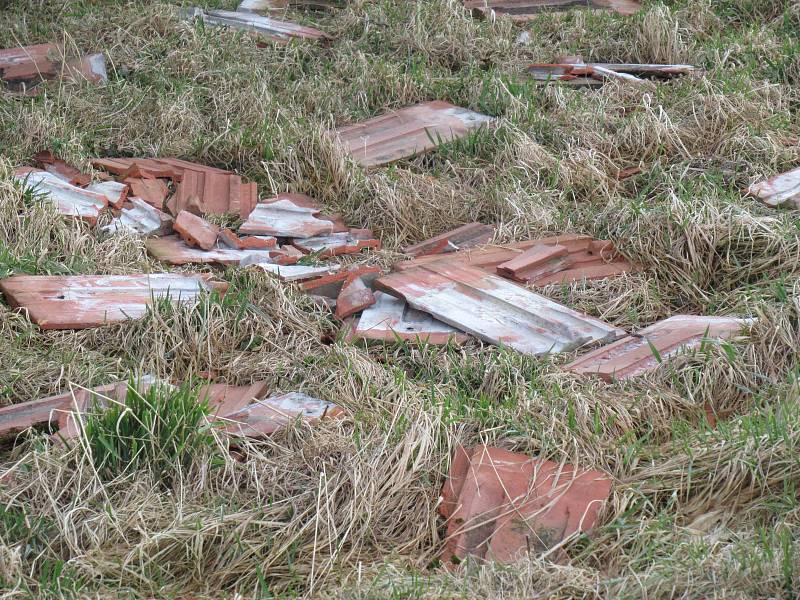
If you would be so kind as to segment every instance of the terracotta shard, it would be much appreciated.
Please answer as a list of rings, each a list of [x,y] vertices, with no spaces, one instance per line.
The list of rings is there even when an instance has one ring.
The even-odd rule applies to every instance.
[[[384,165],[432,150],[440,145],[466,136],[473,131],[493,121],[491,117],[441,101],[434,101],[411,106],[359,123],[339,128],[337,132],[350,155],[363,167],[371,167]]]
[[[352,278],[361,278],[367,286],[371,287],[374,281],[381,274],[381,268],[374,266],[366,266],[362,267],[355,267],[345,271],[327,275],[301,284],[300,288],[307,293],[334,299],[338,298],[346,281]]]
[[[22,91],[28,93],[36,93],[36,86],[43,81],[63,76],[84,79],[94,83],[106,81],[105,57],[101,54],[93,54],[79,59],[66,61],[62,59],[61,49],[56,44],[42,44],[31,46],[0,50],[0,77],[12,91]]]
[[[328,235],[296,240],[293,245],[305,253],[316,253],[322,258],[346,254],[354,254],[366,249],[380,249],[381,244],[379,240],[375,239],[373,232],[368,229],[352,229],[348,232],[334,233]]]
[[[57,176],[40,170],[39,172],[31,172],[23,176],[14,176],[28,187],[33,189],[54,206],[59,213],[66,216],[81,218],[91,224],[95,223],[100,213],[107,205],[107,200],[104,195],[72,185]]]
[[[464,333],[422,312],[409,307],[405,301],[381,292],[374,292],[375,304],[365,309],[346,337],[350,340],[359,339],[394,342],[402,340],[418,343],[441,345],[452,342],[457,344],[464,343],[468,336]]]
[[[342,320],[375,304],[375,300],[372,289],[367,285],[361,277],[351,275],[343,285],[338,297],[335,311],[336,317]]]
[[[606,79],[615,79],[639,85],[646,83],[645,79],[669,79],[683,75],[688,75],[696,72],[697,68],[691,65],[679,64],[645,64],[623,63],[585,63],[578,61],[576,62],[546,63],[531,64],[527,69],[527,74],[535,81],[544,83],[552,81],[557,81],[577,86],[592,86],[601,85]]]
[[[265,272],[276,276],[282,281],[288,282],[297,281],[304,281],[328,275],[339,270],[341,265],[312,266],[298,265],[282,265],[275,263],[249,263],[253,266]]]
[[[165,201],[169,193],[169,188],[163,179],[128,177],[124,179],[123,183],[129,186],[131,195],[141,199],[159,210],[163,210]]]
[[[126,184],[114,181],[103,181],[93,183],[86,188],[87,190],[101,194],[105,196],[109,205],[117,209],[121,209],[128,196],[128,192],[129,188]]]
[[[212,281],[210,275],[149,274],[145,275],[36,276],[17,275],[0,280],[0,289],[11,306],[26,311],[30,320],[44,329],[82,329],[142,317],[155,299],[168,299],[174,303],[193,303],[200,293],[213,289],[225,291],[227,284]]]
[[[263,250],[275,248],[277,244],[277,239],[270,236],[249,236],[239,237],[236,233],[229,229],[225,228],[220,231],[218,239],[221,244],[229,248],[245,250]]]
[[[239,228],[239,234],[264,235],[292,238],[311,238],[319,236],[326,236],[340,232],[349,231],[338,215],[326,216],[321,214],[321,210],[313,199],[300,194],[283,194],[267,202],[257,204],[245,223]]]
[[[493,236],[495,229],[493,225],[486,225],[479,223],[470,223],[411,246],[407,246],[403,250],[406,255],[415,256],[442,254],[470,248],[487,244]]]
[[[555,11],[565,11],[575,8],[606,9],[615,11],[623,15],[633,15],[641,9],[641,4],[633,0],[464,0],[465,7],[471,10],[477,16],[483,17],[498,16],[506,16],[517,21],[527,21],[532,19],[542,12]]]
[[[174,223],[173,227],[178,234],[191,246],[199,247],[204,250],[210,250],[216,245],[217,239],[220,231],[219,227],[210,223],[204,219],[186,211],[181,211],[178,215]]]
[[[68,395],[59,395],[28,402],[20,403],[0,408],[0,437],[6,437],[10,435],[15,435],[31,427],[49,424],[58,420],[57,411],[65,409],[69,402]]]
[[[224,414],[219,413],[218,417],[227,424],[226,429],[232,433],[255,438],[268,437],[294,420],[299,418],[308,423],[312,423],[325,418],[341,418],[344,414],[343,410],[335,404],[314,398],[299,392],[290,393],[259,400],[233,411],[229,411]]]
[[[617,252],[610,242],[603,240],[595,240],[588,236],[570,234],[503,245],[489,246],[455,252],[445,256],[420,256],[415,259],[395,264],[394,269],[401,272],[421,266],[437,263],[473,266],[521,282],[542,286],[554,283],[569,283],[577,281],[600,279],[638,270],[637,266],[633,265]],[[526,271],[520,269],[516,275],[503,266],[517,260],[526,261],[534,254],[525,255],[535,248],[540,248],[539,252],[547,252],[544,247],[557,246],[566,248],[568,255],[554,256],[540,265],[535,265]]]
[[[283,10],[290,7],[295,7],[317,9],[326,9],[340,7],[345,3],[341,0],[242,0],[237,9],[237,12],[243,12],[262,13]]]
[[[497,266],[498,274],[520,281],[526,281],[542,275],[563,270],[565,265],[570,266],[575,263],[569,256],[569,250],[565,246],[557,245],[536,245],[508,261]]]
[[[748,189],[749,194],[761,199],[767,205],[773,207],[779,207],[800,208],[800,167],[788,172],[775,176],[770,179],[751,185]]]
[[[34,156],[34,160],[46,171],[55,175],[72,185],[81,187],[85,187],[91,183],[91,176],[82,172],[78,169],[62,160],[57,158],[49,151],[41,151]]]
[[[101,53],[95,53],[76,60],[67,61],[65,64],[65,74],[70,76],[75,79],[84,80],[93,84],[99,84],[107,81],[107,74],[105,56]]]
[[[145,243],[148,253],[158,260],[172,265],[201,264],[243,265],[250,261],[257,261],[272,262],[272,253],[268,250],[240,250],[218,245],[206,250],[190,246],[178,236],[167,236],[149,239]]]
[[[535,355],[568,351],[595,341],[609,342],[623,336],[625,332],[601,321],[575,311],[505,280],[476,268],[440,262],[435,262],[428,265],[383,277],[376,281],[377,288],[403,298],[410,306],[428,313],[437,319],[490,343],[509,347],[525,354]]]
[[[210,384],[202,387],[199,392],[198,397],[201,401],[206,400],[209,404],[211,416],[217,418],[240,410],[251,403],[263,398],[267,394],[269,387],[267,382],[259,381],[250,385],[236,386],[225,384]]]
[[[612,485],[611,477],[600,471],[577,472],[573,467],[485,446],[478,446],[470,449],[457,448],[448,478],[443,488],[439,512],[448,519],[447,538],[442,559],[451,567],[470,557],[507,563],[512,563],[530,553],[540,554],[554,548],[564,540],[577,533],[590,531],[595,524],[600,510],[610,494]]]
[[[676,354],[698,346],[705,340],[729,339],[737,336],[755,320],[729,317],[709,317],[680,315],[668,318],[642,330],[637,335],[630,335],[589,353],[566,365],[566,369],[576,373],[597,375],[607,381],[627,379],[654,369],[662,362]]]
[[[119,216],[112,220],[110,224],[102,229],[110,234],[125,230],[131,231],[146,236],[161,236],[169,234],[172,230],[173,218],[138,198],[132,197],[129,201],[129,206],[122,209]]]
[[[221,10],[211,10],[205,11],[199,8],[192,8],[187,11],[187,18],[200,18],[208,25],[224,27],[245,31],[259,37],[285,43],[293,39],[303,38],[318,41],[328,40],[332,38],[323,31],[291,22],[262,16],[247,12],[237,12]]]

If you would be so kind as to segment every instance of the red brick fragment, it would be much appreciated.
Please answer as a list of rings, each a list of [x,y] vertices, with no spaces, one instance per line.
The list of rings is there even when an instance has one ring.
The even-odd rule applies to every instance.
[[[210,223],[204,219],[186,211],[181,211],[178,215],[174,223],[173,227],[187,243],[192,246],[196,246],[204,250],[211,250],[215,245],[220,232],[219,227]]]
[[[364,281],[361,277],[352,275],[345,281],[337,298],[336,311],[336,317],[342,320],[375,304],[375,298],[372,290]]]

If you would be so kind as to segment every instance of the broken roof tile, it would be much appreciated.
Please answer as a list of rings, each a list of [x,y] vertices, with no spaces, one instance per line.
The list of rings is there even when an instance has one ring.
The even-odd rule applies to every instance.
[[[399,273],[394,273],[376,280],[376,288],[404,298],[412,307],[428,313],[440,320],[492,344],[507,346],[525,354],[538,355],[553,352],[564,352],[594,341],[610,342],[622,336],[625,332],[599,320],[577,312],[517,285],[477,268],[455,264],[446,264],[440,261]]]
[[[516,21],[528,21],[536,17],[539,13],[549,11],[564,11],[576,8],[609,9],[624,15],[633,15],[641,9],[639,2],[632,0],[464,0],[465,7],[471,10],[477,16],[488,17],[493,14],[507,16]]]
[[[291,392],[285,394],[257,400],[236,410],[228,411],[224,414],[218,413],[218,418],[226,423],[226,428],[230,433],[256,438],[265,437],[271,435],[299,417],[305,422],[312,423],[325,418],[340,418],[344,413],[340,407],[333,403],[317,399],[300,392]]]
[[[325,9],[339,7],[343,4],[343,0],[242,0],[237,8],[237,12],[248,12],[259,13],[282,10],[291,6],[299,6],[304,8]]]
[[[82,79],[94,84],[98,84],[108,81],[105,58],[104,53],[94,53],[78,59],[67,61],[65,64],[65,73],[71,76],[75,79]]]
[[[148,239],[145,243],[148,253],[155,258],[163,262],[174,265],[197,264],[244,265],[249,261],[260,262],[273,262],[271,250],[239,250],[217,245],[208,250],[190,246],[179,236],[173,235]]]
[[[104,54],[93,54],[77,59],[64,61],[61,50],[56,44],[43,44],[31,46],[12,48],[0,50],[0,79],[3,79],[12,91],[36,92],[36,85],[45,80],[52,79],[62,74],[69,77],[86,79],[92,83],[99,83],[107,80]]]
[[[56,175],[43,171],[30,172],[23,176],[15,174],[15,177],[27,187],[32,188],[55,206],[58,212],[64,215],[83,219],[91,224],[95,223],[100,213],[107,205],[107,200],[104,195],[75,186],[68,183]]]
[[[158,209],[163,210],[166,199],[169,194],[169,189],[166,183],[162,179],[148,178],[128,177],[123,180],[123,183],[129,186],[131,195],[139,198]]]
[[[610,495],[612,484],[610,476],[600,471],[579,472],[571,465],[557,463],[482,445],[467,449],[457,447],[442,493],[441,514],[448,519],[447,536],[443,557],[446,564],[454,566],[468,557],[511,564],[532,552],[538,554],[552,549],[573,534],[590,531],[595,524],[600,510]]]
[[[102,229],[109,233],[127,230],[146,236],[161,236],[166,235],[172,231],[173,221],[172,217],[145,202],[138,198],[132,197],[128,200],[130,207],[123,207],[118,216]]]
[[[262,250],[275,248],[277,244],[277,239],[270,236],[246,236],[240,237],[230,229],[224,228],[219,233],[218,238],[220,243],[230,248],[245,250]]]
[[[318,236],[349,231],[338,215],[327,216],[321,214],[321,210],[313,199],[307,196],[299,194],[282,194],[272,200],[257,204],[249,216],[246,222],[239,227],[239,234],[245,234],[266,235],[291,238],[312,238]]]
[[[629,335],[608,345],[599,348],[579,358],[565,367],[569,371],[581,374],[595,374],[607,381],[627,379],[656,368],[663,361],[669,357],[697,346],[707,339],[730,339],[741,333],[743,329],[752,324],[755,320],[729,317],[710,317],[686,315],[677,315],[661,321],[644,329],[633,335]]]
[[[477,222],[467,224],[429,239],[404,248],[404,253],[413,257],[427,255],[443,254],[486,244],[490,241],[494,234],[495,229],[494,225],[485,225]]]
[[[775,176],[767,180],[752,184],[748,189],[748,193],[753,196],[760,198],[763,202],[769,206],[774,207],[784,206],[792,208],[800,208],[800,168],[795,169]]]
[[[128,196],[129,187],[125,184],[114,181],[103,181],[92,183],[86,187],[87,190],[101,194],[105,196],[109,205],[120,210]]]
[[[195,215],[186,211],[181,211],[177,216],[173,225],[174,230],[179,234],[188,245],[201,248],[203,250],[210,250],[216,245],[218,236],[220,231],[219,227],[210,223],[201,217]]]
[[[494,120],[494,118],[441,101],[431,101],[408,107],[359,123],[338,128],[337,133],[352,157],[363,167],[371,167],[384,165],[435,149],[439,145],[465,136],[474,130]]]
[[[297,281],[303,281],[320,277],[330,274],[339,270],[342,266],[337,264],[321,266],[291,265],[286,265],[252,262],[248,264],[258,268],[267,273],[275,275],[282,281],[288,282]]]
[[[228,284],[212,281],[210,275],[166,274],[62,276],[39,276],[17,275],[0,280],[0,289],[11,306],[26,311],[30,320],[44,329],[84,329],[143,316],[154,299],[167,298],[173,302],[188,303],[193,302],[201,292],[216,289],[224,292]]]
[[[380,241],[375,238],[373,232],[368,229],[351,229],[347,232],[333,233],[328,235],[294,240],[293,245],[302,251],[308,253],[316,253],[322,258],[346,254],[354,254],[366,249],[380,249],[381,245]]]
[[[361,266],[359,267],[353,267],[345,271],[327,275],[301,284],[300,288],[307,293],[334,299],[338,297],[344,284],[348,279],[356,277],[362,278],[367,285],[371,286],[374,281],[381,273],[381,269],[376,266]]]
[[[347,340],[362,339],[395,342],[399,339],[419,343],[442,345],[450,342],[459,343],[465,342],[468,336],[459,330],[433,318],[429,314],[413,309],[403,300],[382,292],[374,292],[375,304],[365,309],[348,333]]]
[[[56,158],[50,151],[41,151],[34,156],[34,160],[43,167],[44,170],[55,175],[74,186],[85,187],[91,183],[91,176],[83,172],[61,159]]]
[[[321,30],[287,21],[267,17],[248,12],[237,12],[222,10],[204,10],[200,8],[189,8],[186,14],[189,19],[199,17],[208,25],[227,27],[238,30],[242,30],[257,36],[280,42],[287,42],[294,38],[302,38],[320,41],[332,39],[329,35]]]
[[[574,85],[601,85],[605,79],[618,79],[638,84],[645,83],[642,77],[656,79],[667,79],[682,75],[694,73],[697,69],[693,65],[677,64],[656,64],[560,62],[562,63],[542,63],[532,64],[527,67],[526,72],[536,81],[541,82],[558,81]]]
[[[335,314],[337,318],[342,320],[375,304],[375,299],[372,290],[361,277],[351,275],[344,283],[340,292],[337,298]]]

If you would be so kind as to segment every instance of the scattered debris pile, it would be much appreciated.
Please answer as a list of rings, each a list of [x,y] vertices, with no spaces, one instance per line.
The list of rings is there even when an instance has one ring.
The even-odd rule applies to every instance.
[[[347,151],[364,168],[384,165],[430,151],[441,145],[466,136],[475,130],[493,121],[491,117],[441,101],[431,101],[408,107],[356,124],[341,127],[336,131]]]
[[[590,63],[584,63],[580,57],[563,58],[560,62],[532,64],[527,69],[527,73],[537,82],[546,83],[552,81],[557,81],[572,86],[598,86],[609,80],[616,80],[628,83],[641,85],[646,84],[649,79],[670,79],[678,76],[692,74],[697,70],[693,65],[671,64],[664,64]]]
[[[102,53],[91,54],[79,59],[67,60],[63,59],[63,50],[55,44],[41,44],[32,46],[4,49],[0,49],[0,77],[9,90],[26,94],[35,94],[39,91],[38,87],[42,82],[60,77],[68,77],[78,80],[84,80],[97,84],[107,81],[105,58]]]
[[[198,396],[201,401],[206,400],[211,408],[210,419],[219,423],[223,429],[235,435],[256,438],[263,438],[269,436],[298,418],[310,424],[326,418],[341,418],[345,412],[333,403],[317,399],[300,392],[292,392],[268,397],[268,386],[266,382],[257,382],[248,386],[235,386],[224,384],[208,384],[199,389]],[[143,393],[152,386],[170,386],[151,376],[142,376],[134,383],[118,382],[89,389],[78,388],[63,394],[0,408],[0,438],[6,438],[32,427],[44,427],[53,433],[54,437],[61,440],[71,440],[79,435],[82,423],[98,407],[103,407],[113,403],[124,404],[132,384],[138,393]]]
[[[641,9],[641,4],[633,0],[463,0],[465,7],[471,10],[473,14],[479,17],[494,19],[498,16],[506,16],[516,21],[530,21],[540,13],[548,11],[565,11],[574,8],[609,9],[624,15],[633,15]]]
[[[774,207],[800,208],[800,168],[796,168],[788,172],[777,175],[767,180],[753,184],[747,189],[747,193],[760,199],[769,206]]]
[[[206,25],[229,28],[244,31],[255,37],[288,44],[289,40],[301,38],[322,41],[330,40],[331,38],[327,33],[314,28],[287,21],[259,15],[250,9],[233,11],[221,10],[206,10],[197,7],[186,10],[187,19],[200,18]]]
[[[442,559],[451,569],[467,558],[512,563],[530,554],[551,553],[556,560],[565,561],[566,555],[561,546],[565,540],[591,530],[605,501],[609,498],[612,487],[612,477],[601,471],[579,471],[570,465],[557,463],[482,445],[468,449],[458,446],[453,457],[448,477],[442,491],[439,513],[447,519],[447,537]]]

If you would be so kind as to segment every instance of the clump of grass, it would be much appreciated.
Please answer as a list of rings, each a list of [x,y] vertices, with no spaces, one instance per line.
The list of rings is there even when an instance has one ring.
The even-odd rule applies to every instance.
[[[179,387],[164,385],[154,385],[141,392],[131,380],[128,385],[125,403],[112,402],[107,406],[96,400],[83,429],[87,448],[99,475],[107,480],[141,469],[149,469],[157,479],[167,484],[172,480],[174,473],[188,467],[195,456],[210,446],[213,440],[206,417],[209,412],[208,400],[198,398],[198,389],[186,384]]]

